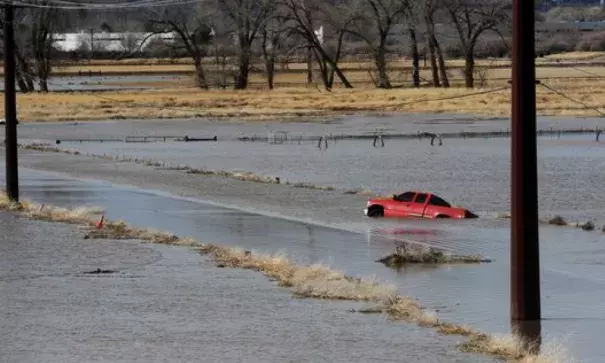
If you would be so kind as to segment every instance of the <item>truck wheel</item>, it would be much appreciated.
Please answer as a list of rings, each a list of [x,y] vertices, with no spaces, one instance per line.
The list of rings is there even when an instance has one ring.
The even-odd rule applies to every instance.
[[[369,208],[368,213],[368,217],[376,218],[377,217],[383,217],[384,215],[384,209],[380,206],[373,206]]]

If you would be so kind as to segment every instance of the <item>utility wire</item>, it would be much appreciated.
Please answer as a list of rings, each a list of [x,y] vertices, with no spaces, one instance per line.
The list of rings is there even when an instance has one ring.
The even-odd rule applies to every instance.
[[[598,78],[605,78],[603,77],[605,76],[601,75],[588,71],[584,70],[580,68],[573,66],[570,65],[569,68],[571,68],[586,74],[589,75],[594,76]],[[576,77],[571,77],[574,78]]]
[[[419,99],[403,103],[396,104],[398,106],[403,106],[420,102],[432,102],[450,100],[463,98],[492,93],[502,91],[510,88],[510,86],[504,86],[500,87],[481,91],[453,96],[449,96],[445,97],[430,99]]]
[[[601,115],[601,116],[605,116],[605,112],[601,111],[599,108],[591,106],[581,101],[575,99],[569,96],[561,91],[557,90],[552,87],[540,82],[539,85],[558,95],[575,103],[579,104],[583,106],[587,109],[591,109],[595,111]]]
[[[39,4],[27,2],[20,0],[0,0],[0,4],[5,5],[11,5],[19,7],[32,8],[45,8],[52,9],[75,10],[102,10],[125,9],[147,8],[151,7],[168,6],[175,6],[196,3],[201,0],[142,0],[133,2],[129,2],[109,4],[110,3],[99,4],[81,3],[84,5],[70,5],[44,4]]]

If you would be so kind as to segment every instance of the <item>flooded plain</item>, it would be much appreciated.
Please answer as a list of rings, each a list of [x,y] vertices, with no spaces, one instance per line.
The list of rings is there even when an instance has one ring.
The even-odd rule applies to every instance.
[[[489,264],[468,266],[412,267],[398,271],[389,269],[373,261],[391,252],[396,243],[391,238],[377,233],[370,229],[364,234],[274,218],[220,207],[196,200],[176,197],[130,187],[115,186],[109,183],[73,180],[54,175],[22,170],[23,196],[39,202],[65,206],[97,205],[106,209],[108,218],[115,219],[122,218],[135,225],[169,230],[181,236],[193,236],[200,240],[270,252],[284,251],[301,263],[322,262],[355,276],[375,276],[386,283],[395,283],[402,294],[418,298],[426,307],[437,310],[440,318],[448,321],[471,324],[487,332],[505,333],[509,331],[508,316],[508,226],[504,223],[500,226],[464,228],[411,223],[406,225],[429,232],[424,238],[427,243],[437,240],[446,240],[457,250],[486,252],[495,261]],[[603,353],[598,332],[605,327],[602,305],[605,270],[602,263],[605,251],[601,246],[603,240],[600,235],[579,230],[544,227],[541,231],[543,310],[543,340],[564,344],[581,362],[598,362]],[[390,227],[405,227],[404,222],[390,222]]]
[[[151,87],[143,85],[145,83],[155,83],[168,82],[183,79],[189,79],[189,77],[183,76],[157,75],[125,75],[121,76],[107,75],[99,75],[98,72],[89,76],[87,72],[82,72],[82,76],[54,76],[49,78],[48,83],[48,87],[50,92],[91,91],[129,90],[146,89]],[[0,80],[0,91],[4,91],[4,80]]]
[[[244,270],[218,269],[203,257],[188,249],[126,241],[84,240],[76,227],[29,220],[2,212],[0,216],[0,351],[1,361],[6,363],[47,362],[215,362],[219,361],[242,362],[365,362],[372,361],[399,362],[403,360],[441,362],[485,362],[491,359],[460,352],[456,347],[456,338],[438,336],[434,331],[407,324],[386,322],[383,317],[350,313],[348,309],[360,307],[360,303],[334,302],[294,299],[286,289],[278,288],[260,274]],[[96,275],[88,273],[100,268],[114,273]],[[49,180],[38,180],[38,186]]]
[[[385,147],[374,147],[372,140],[344,140],[330,141],[327,148],[318,149],[316,141],[291,142],[280,144],[261,142],[224,141],[212,142],[159,142],[137,143],[111,142],[64,142],[59,146],[75,149],[81,152],[160,161],[173,166],[187,166],[198,169],[252,172],[261,176],[278,177],[283,181],[335,187],[346,190],[362,189],[386,195],[411,189],[432,191],[454,204],[464,206],[485,216],[493,216],[509,210],[510,181],[510,138],[489,139],[445,139],[443,146],[431,146],[428,139],[414,140],[385,140]],[[605,204],[605,194],[600,192],[605,162],[605,141],[596,143],[592,134],[540,137],[538,144],[538,157],[541,215],[559,214],[568,219],[584,221],[590,219],[605,222],[602,209]]]
[[[76,138],[122,137],[138,135],[187,135],[194,137],[219,135],[219,142],[99,143],[64,142],[59,146],[91,153],[117,155],[162,161],[203,169],[247,171],[291,181],[333,186],[342,190],[362,188],[385,194],[408,189],[421,189],[435,192],[447,200],[478,212],[482,218],[474,221],[451,221],[437,224],[432,221],[376,221],[361,217],[349,217],[351,207],[359,214],[365,202],[344,195],[331,197],[330,204],[342,199],[342,214],[349,222],[347,228],[331,228],[319,212],[315,219],[319,223],[310,223],[249,212],[256,205],[246,205],[245,198],[239,198],[241,208],[225,208],[212,202],[212,190],[205,192],[203,199],[175,196],[186,178],[204,188],[204,180],[185,175],[170,177],[153,170],[144,173],[133,167],[132,173],[123,173],[129,167],[73,156],[49,155],[44,170],[56,169],[70,174],[120,180],[135,187],[117,186],[106,182],[73,180],[68,177],[25,170],[22,174],[24,196],[40,202],[66,206],[96,205],[105,208],[110,219],[122,218],[138,226],[163,228],[182,236],[189,235],[206,242],[250,248],[268,252],[284,251],[302,263],[322,262],[355,276],[375,276],[386,282],[395,283],[402,294],[415,297],[445,320],[471,324],[487,332],[509,332],[509,220],[494,218],[497,214],[509,210],[510,139],[445,139],[443,146],[430,146],[428,140],[385,140],[385,147],[373,147],[371,140],[331,141],[327,149],[319,149],[316,142],[274,144],[236,141],[236,135],[267,135],[268,125],[201,123],[176,121],[147,124],[143,121],[118,123],[20,125],[21,142]],[[569,227],[542,226],[540,230],[543,309],[543,339],[565,345],[580,362],[599,362],[605,351],[600,343],[599,334],[605,327],[605,311],[602,306],[605,283],[605,236],[599,231],[588,232]],[[538,144],[540,199],[540,215],[560,214],[571,221],[594,220],[599,228],[604,224],[602,183],[605,151],[605,141],[596,142],[592,134],[541,138]],[[399,271],[388,269],[374,260],[391,253],[398,242],[393,232],[407,229],[422,230],[424,234],[401,237],[463,253],[480,253],[495,260],[490,264],[465,266],[411,267]],[[306,136],[340,132],[370,133],[377,128],[369,118],[357,118],[348,123],[272,125],[273,130],[281,128]],[[464,120],[431,124],[427,118],[405,124],[389,118],[380,120],[382,126],[401,132],[414,132],[432,127],[442,130],[455,130],[470,125]],[[262,186],[273,189],[277,199],[283,198],[283,210],[293,210],[314,204],[296,200],[303,192],[289,192],[285,186]],[[505,121],[480,121],[469,124],[481,130],[506,129]],[[147,185],[157,175],[160,192],[140,189],[136,185]],[[231,194],[254,194],[254,183],[249,187],[231,190]],[[573,120],[541,120],[543,125],[572,124]],[[594,126],[594,120],[578,120],[585,127]],[[71,167],[58,167],[61,158],[69,161]],[[304,196],[312,199],[316,191],[310,190]]]

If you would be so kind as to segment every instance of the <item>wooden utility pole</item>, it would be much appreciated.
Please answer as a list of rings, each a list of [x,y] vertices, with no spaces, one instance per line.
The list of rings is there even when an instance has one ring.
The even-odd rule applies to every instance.
[[[533,1],[521,0],[513,0],[512,88],[512,176],[512,182],[511,259],[511,326],[523,339],[527,349],[534,353],[539,352],[541,341],[541,310],[538,205],[536,116],[535,36],[535,5]]]
[[[12,4],[6,4],[4,7],[5,11],[4,16],[4,88],[5,110],[5,137],[6,173],[6,190],[8,198],[15,202],[19,202],[18,164],[17,143],[17,128],[16,95],[15,75],[16,71],[15,60],[14,21],[14,8]]]

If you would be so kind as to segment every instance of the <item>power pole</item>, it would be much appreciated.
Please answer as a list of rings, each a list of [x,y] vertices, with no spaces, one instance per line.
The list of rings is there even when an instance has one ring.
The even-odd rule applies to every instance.
[[[537,161],[536,117],[535,40],[535,16],[534,1],[514,0],[513,5],[512,85],[512,185],[511,260],[511,325],[523,338],[529,349],[538,349],[541,342],[540,263],[539,258]]]
[[[14,8],[12,4],[5,4],[4,33],[4,77],[5,119],[5,129],[6,181],[6,190],[8,198],[15,202],[19,202],[18,164],[17,139],[16,95],[15,76],[16,70],[15,61],[14,20]]]

